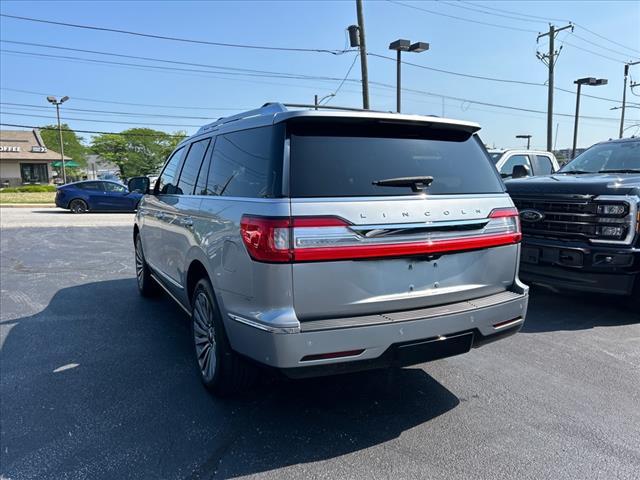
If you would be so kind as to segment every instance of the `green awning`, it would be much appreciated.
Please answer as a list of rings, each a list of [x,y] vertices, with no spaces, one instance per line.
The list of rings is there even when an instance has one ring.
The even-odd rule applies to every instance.
[[[65,163],[65,168],[68,167],[79,167],[80,165],[76,162],[72,160],[71,160],[63,162]],[[63,167],[62,166],[62,161],[55,161],[51,163],[52,167],[59,168]]]

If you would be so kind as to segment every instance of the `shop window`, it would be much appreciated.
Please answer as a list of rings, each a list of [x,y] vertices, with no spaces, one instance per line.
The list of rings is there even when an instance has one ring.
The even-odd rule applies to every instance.
[[[49,178],[48,173],[47,164],[41,163],[21,163],[20,166],[22,182],[25,183],[38,183],[45,184],[49,182]]]

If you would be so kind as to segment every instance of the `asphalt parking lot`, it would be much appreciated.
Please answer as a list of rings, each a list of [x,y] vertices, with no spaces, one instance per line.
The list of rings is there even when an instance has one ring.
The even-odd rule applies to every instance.
[[[6,479],[112,479],[116,478],[191,479],[229,478],[424,479],[637,479],[640,466],[640,316],[621,307],[616,299],[582,295],[565,296],[533,290],[526,326],[516,336],[457,357],[396,371],[378,371],[301,381],[270,381],[237,399],[218,400],[203,390],[191,361],[189,326],[183,313],[168,299],[143,300],[136,291],[131,233],[132,215],[74,215],[54,210],[1,209],[0,409],[1,423],[0,477]]]

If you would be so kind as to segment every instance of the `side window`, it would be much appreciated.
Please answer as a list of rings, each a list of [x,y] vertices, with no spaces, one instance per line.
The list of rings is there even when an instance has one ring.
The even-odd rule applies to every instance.
[[[125,193],[128,190],[124,186],[109,182],[103,182],[106,191],[109,192]]]
[[[535,155],[535,165],[536,175],[547,175],[553,173],[553,164],[549,156],[543,155]]]
[[[210,138],[209,138],[193,143],[189,149],[185,159],[177,186],[178,193],[189,195],[193,194],[197,178],[206,152],[210,142]]]
[[[211,159],[206,191],[206,195],[212,195],[263,198],[279,196],[282,179],[282,155],[284,140],[284,131],[274,127],[261,127],[217,136]]]
[[[100,191],[104,191],[104,186],[103,182],[85,182],[77,185],[80,188],[84,190]]]
[[[530,174],[532,174],[532,170],[528,155],[513,155],[506,161],[504,165],[500,168],[500,172],[503,177],[512,175],[513,169],[515,166],[520,165],[526,166],[529,170]]]
[[[194,195],[208,195],[207,188],[207,181],[209,172],[213,149],[216,141],[215,136],[211,141],[208,148],[203,162],[199,172],[194,191]]]
[[[184,147],[182,147],[175,151],[167,163],[161,175],[156,182],[155,192],[159,194],[174,194],[178,193],[176,184],[178,172],[178,168],[180,165],[182,157],[184,153]]]

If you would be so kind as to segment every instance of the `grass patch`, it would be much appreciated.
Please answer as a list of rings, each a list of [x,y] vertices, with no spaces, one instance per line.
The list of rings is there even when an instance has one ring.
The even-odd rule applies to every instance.
[[[51,204],[55,202],[55,192],[10,192],[0,191],[0,204]]]
[[[9,187],[2,189],[0,189],[0,193],[10,193],[43,192],[55,192],[57,188],[53,185],[25,185],[27,186],[13,187]]]

